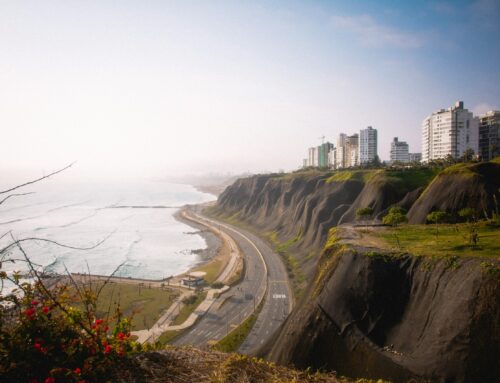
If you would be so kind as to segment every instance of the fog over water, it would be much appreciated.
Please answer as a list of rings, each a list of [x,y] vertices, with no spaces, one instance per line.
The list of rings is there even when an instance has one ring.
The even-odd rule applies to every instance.
[[[20,190],[35,194],[13,197],[0,206],[0,235],[10,230],[15,238],[37,237],[53,240],[69,246],[88,248],[108,237],[101,245],[89,250],[75,250],[40,241],[25,242],[23,246],[33,262],[44,266],[46,270],[61,273],[67,268],[70,272],[90,272],[94,274],[107,275],[113,272],[118,265],[124,263],[116,275],[153,279],[159,279],[183,272],[200,260],[192,250],[206,248],[206,243],[202,237],[195,233],[194,229],[176,220],[173,216],[181,205],[210,201],[216,197],[197,191],[193,186],[169,183],[164,181],[146,181],[142,180],[89,183],[70,183],[57,179],[50,179]],[[25,265],[21,262],[3,264],[4,271],[25,270]],[[2,247],[10,242],[11,238],[7,236],[0,241]],[[10,256],[19,258],[15,250]],[[2,181],[2,191],[8,186]]]

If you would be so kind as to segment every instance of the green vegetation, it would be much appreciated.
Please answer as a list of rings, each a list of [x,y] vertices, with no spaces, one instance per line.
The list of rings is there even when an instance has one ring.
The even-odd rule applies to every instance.
[[[194,294],[190,296],[182,308],[181,308],[179,313],[174,320],[172,324],[177,325],[182,324],[199,305],[202,301],[206,298],[207,292],[200,292]]]
[[[440,171],[439,169],[433,168],[410,168],[412,169],[394,170],[387,170],[381,173],[381,180],[384,180],[386,182],[393,183],[407,191],[415,190],[419,187],[426,186],[433,180]]]
[[[146,284],[117,283],[111,282],[102,287],[97,305],[96,315],[100,317],[107,317],[107,312],[113,312],[118,308],[127,316],[132,316],[132,330],[137,330],[149,328],[157,321],[163,311],[167,309],[180,294],[172,289],[166,288],[150,287]],[[98,289],[102,286],[103,282],[95,282],[94,287]],[[76,303],[75,307],[82,309],[82,303]],[[115,325],[112,321],[110,325]]]
[[[175,331],[167,331],[163,333],[162,334],[158,339],[158,343],[163,346],[173,341],[174,340],[184,332],[181,330],[177,330]]]
[[[438,238],[438,228],[439,224],[444,222],[448,217],[447,213],[443,211],[434,211],[430,213],[429,213],[426,218],[427,221],[435,224],[435,231],[436,241]]]
[[[293,256],[290,252],[289,249],[291,246],[299,242],[302,238],[302,228],[298,234],[294,237],[290,239],[285,242],[282,242],[279,240],[277,232],[269,232],[264,234],[271,242],[274,246],[276,252],[278,252],[284,261],[286,267],[290,278],[292,282],[292,286],[296,295],[296,296],[300,296],[303,285],[305,283],[305,279],[303,274],[299,263]]]
[[[478,235],[480,239],[478,246],[471,246],[469,240],[469,230],[467,224],[444,224],[440,225],[440,234],[438,239],[436,239],[434,228],[427,225],[403,225],[397,228],[398,235],[401,248],[406,249],[415,255],[439,257],[452,256],[470,256],[500,258],[500,227],[497,225],[492,225],[485,222],[481,222],[477,224]],[[388,247],[393,247],[398,244],[394,237],[395,228],[380,233]]]
[[[358,181],[366,183],[371,179],[377,174],[384,171],[380,169],[376,170],[372,169],[368,170],[363,169],[359,169],[355,170],[338,170],[331,176],[327,179],[326,183],[349,181]]]
[[[253,313],[237,327],[213,346],[212,345],[212,349],[219,351],[226,352],[236,352],[248,335],[253,327],[262,308],[264,302],[261,302]]]

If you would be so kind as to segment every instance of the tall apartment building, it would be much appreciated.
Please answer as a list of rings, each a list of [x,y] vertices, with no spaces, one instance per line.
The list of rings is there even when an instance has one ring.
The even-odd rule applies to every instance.
[[[337,149],[336,147],[333,147],[331,151],[329,151],[328,156],[328,167],[332,169],[337,169],[336,157]]]
[[[409,161],[413,163],[421,162],[422,158],[422,154],[420,153],[409,153]]]
[[[329,142],[325,142],[317,148],[318,152],[318,166],[322,168],[325,168],[329,166],[329,163],[328,158],[329,152],[333,150],[333,144]]]
[[[373,162],[377,154],[377,130],[372,128],[373,127],[369,126],[365,129],[360,130],[359,141],[359,162],[361,165]]]
[[[460,158],[468,148],[472,149],[477,155],[478,151],[479,125],[479,119],[466,109],[464,109],[463,101],[458,101],[454,106],[447,109],[442,109],[427,117],[422,124],[422,161],[426,162],[437,159],[442,159],[449,155],[456,159]]]
[[[478,153],[483,160],[488,161],[500,155],[500,111],[490,111],[480,117],[479,136],[479,148]]]
[[[345,168],[347,165],[347,158],[346,145],[347,135],[343,133],[340,133],[337,139],[335,155],[335,169],[341,168]]]
[[[346,161],[346,167],[354,167],[359,165],[359,134],[354,134],[354,135],[346,137],[345,143]]]
[[[410,161],[409,152],[409,145],[404,141],[400,141],[399,142],[398,137],[394,137],[393,141],[391,142],[390,155],[390,159],[391,163],[396,162],[406,163]]]
[[[313,167],[317,167],[318,165],[318,152],[317,147],[312,147],[308,149],[308,166]]]

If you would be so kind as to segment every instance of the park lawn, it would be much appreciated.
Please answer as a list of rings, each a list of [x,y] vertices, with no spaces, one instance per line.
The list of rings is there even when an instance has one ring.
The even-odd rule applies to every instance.
[[[222,272],[225,266],[222,258],[218,258],[218,256],[203,265],[198,267],[192,270],[197,272],[200,271],[207,273],[204,277],[205,281],[209,284],[215,282],[217,278]]]
[[[500,258],[500,225],[493,225],[482,222],[478,224],[478,230],[479,240],[477,246],[471,246],[469,243],[469,228],[468,224],[442,224],[438,225],[438,233],[436,238],[436,225],[404,225],[379,232],[379,234],[386,246],[394,249],[398,247],[397,243],[396,234],[401,245],[401,249],[409,252],[415,255],[430,256],[462,256],[483,257]]]
[[[98,299],[97,314],[99,317],[106,318],[109,312],[111,318],[119,304],[120,309],[125,316],[132,316],[132,330],[139,330],[151,327],[159,318],[162,312],[167,309],[180,294],[176,291],[168,288],[150,287],[143,285],[128,283],[123,283],[109,282],[102,290]],[[95,292],[103,282],[96,282],[92,288]],[[76,303],[75,307],[82,308],[80,303]],[[112,321],[109,326],[112,328],[114,324]]]
[[[207,294],[207,292],[203,292],[201,293],[196,293],[196,299],[193,303],[185,305],[184,304],[179,313],[174,320],[172,324],[173,325],[179,325],[183,323],[190,315],[200,304],[206,298]]]

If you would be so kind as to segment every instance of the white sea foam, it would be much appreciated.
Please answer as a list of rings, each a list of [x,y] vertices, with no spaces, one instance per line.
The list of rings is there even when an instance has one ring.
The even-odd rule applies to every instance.
[[[12,198],[0,206],[0,235],[11,230],[15,238],[39,237],[78,247],[89,247],[111,234],[105,242],[91,250],[74,250],[39,241],[24,242],[23,246],[33,262],[44,266],[47,271],[63,273],[66,267],[70,272],[89,272],[101,275],[109,275],[118,265],[123,264],[117,275],[137,278],[158,279],[184,272],[199,261],[193,250],[205,248],[207,244],[200,235],[186,234],[195,231],[190,227],[177,221],[173,215],[181,205],[204,202],[215,199],[212,195],[199,192],[191,186],[155,181],[106,184],[72,184],[50,181],[30,186],[24,191],[35,191],[35,194]],[[2,264],[5,271],[26,270],[22,262]],[[5,246],[12,238],[6,237],[0,241],[0,246]],[[10,257],[19,258],[20,254],[14,250]]]

